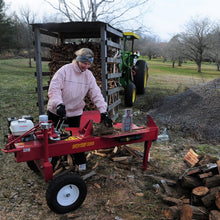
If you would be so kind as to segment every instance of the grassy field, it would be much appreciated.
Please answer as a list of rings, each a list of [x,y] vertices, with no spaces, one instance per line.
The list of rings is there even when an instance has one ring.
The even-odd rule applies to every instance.
[[[202,64],[202,73],[198,73],[196,64],[192,62],[183,63],[181,67],[175,65],[175,68],[172,68],[172,63],[168,61],[164,63],[163,63],[161,59],[154,59],[150,61],[146,60],[150,68],[149,72],[150,72],[149,84],[149,88],[157,88],[166,89],[172,91],[173,89],[175,94],[176,89],[182,87],[182,91],[183,90],[187,87],[189,87],[218,78],[220,76],[220,72],[216,71],[216,65],[206,63]]]

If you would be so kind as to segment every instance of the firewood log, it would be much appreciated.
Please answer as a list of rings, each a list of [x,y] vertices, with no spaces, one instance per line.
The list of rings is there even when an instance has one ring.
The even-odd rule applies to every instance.
[[[190,149],[187,153],[184,158],[185,161],[192,166],[195,166],[196,162],[197,164],[199,160],[198,157],[199,155],[194,152],[193,149]]]
[[[201,198],[207,194],[209,190],[207,187],[203,186],[201,186],[194,188],[192,191],[191,197],[191,201],[192,205],[201,205],[203,204]]]
[[[216,198],[215,203],[218,209],[220,210],[220,192],[217,192],[216,194]]]
[[[219,175],[215,175],[215,176],[204,179],[204,183],[206,187],[207,186],[209,188],[217,186],[220,186],[220,175],[218,174]]]
[[[203,173],[198,175],[200,179],[202,179],[213,176],[213,173],[211,172],[207,172],[209,173]]]
[[[208,210],[204,207],[198,206],[184,205],[181,210],[180,217],[181,220],[189,220],[193,219],[198,220],[207,220],[208,218],[208,214],[209,214]]]
[[[191,220],[193,215],[192,208],[191,209],[190,205],[183,205],[183,206],[180,212],[180,220]]]
[[[212,210],[211,212],[210,210],[209,219],[210,220],[219,220],[220,218],[220,212],[216,210]]]
[[[199,179],[195,177],[191,176],[184,176],[181,181],[181,182],[182,187],[193,189],[194,188],[202,185],[202,181]]]
[[[201,198],[202,201],[205,207],[209,208],[213,206],[215,203],[217,193],[220,192],[220,186],[218,187],[216,187],[209,189],[209,193],[205,196]]]
[[[168,207],[166,210],[165,208],[164,214],[166,218],[171,220],[175,219],[179,219],[180,211],[182,208],[182,206],[172,206]]]
[[[200,187],[197,187],[192,190],[192,194],[196,195],[197,196],[204,196],[208,193],[209,189],[207,187],[203,186],[198,186]]]
[[[180,206],[178,205],[183,205],[184,203],[184,201],[180,199],[175,198],[173,197],[165,196],[164,198],[163,196],[163,201],[164,201],[168,204],[174,206],[175,205]]]

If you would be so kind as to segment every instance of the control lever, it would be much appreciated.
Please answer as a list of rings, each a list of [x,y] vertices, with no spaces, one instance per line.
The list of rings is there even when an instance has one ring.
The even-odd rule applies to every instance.
[[[62,128],[64,121],[68,118],[66,116],[64,117],[60,117],[60,118],[55,129],[57,132],[60,132],[61,127]]]

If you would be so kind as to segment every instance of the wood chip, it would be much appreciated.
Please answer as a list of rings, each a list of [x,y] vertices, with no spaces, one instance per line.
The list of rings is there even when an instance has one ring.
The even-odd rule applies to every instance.
[[[101,189],[101,187],[98,183],[94,183],[94,186],[99,189]]]

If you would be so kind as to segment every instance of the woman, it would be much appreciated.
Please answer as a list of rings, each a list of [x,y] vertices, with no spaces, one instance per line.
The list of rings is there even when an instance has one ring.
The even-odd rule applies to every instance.
[[[84,98],[88,94],[92,102],[95,104],[101,115],[101,122],[103,122],[108,126],[112,126],[112,120],[108,117],[107,110],[107,104],[105,101],[100,89],[97,84],[95,78],[92,73],[88,68],[92,65],[94,59],[94,55],[93,51],[88,48],[82,48],[75,52],[76,58],[70,63],[65,65],[58,70],[54,75],[50,83],[48,94],[49,99],[47,107],[48,115],[49,120],[53,120],[55,127],[61,117],[66,117],[65,124],[68,124],[69,127],[80,127],[80,119],[85,105]],[[86,159],[84,153],[74,154],[76,164],[79,165],[79,170],[85,170],[86,166]]]

